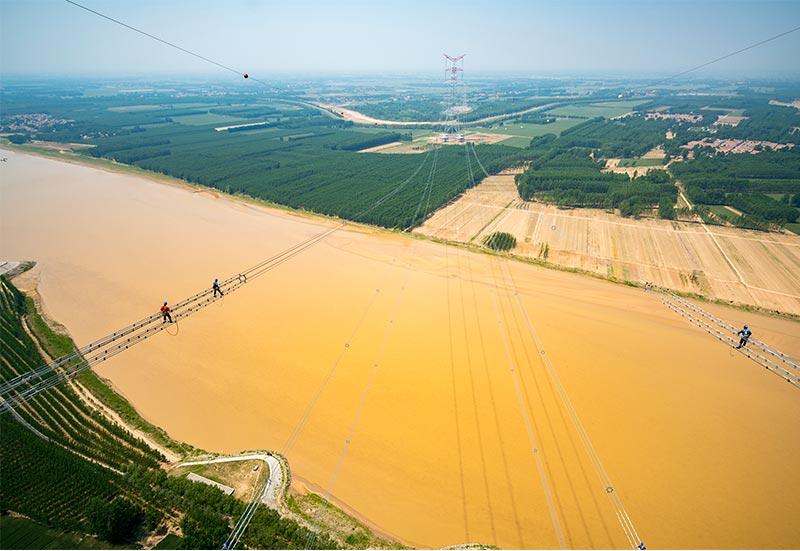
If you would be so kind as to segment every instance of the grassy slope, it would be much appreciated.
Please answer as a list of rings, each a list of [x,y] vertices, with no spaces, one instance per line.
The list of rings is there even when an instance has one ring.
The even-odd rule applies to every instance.
[[[339,543],[345,548],[356,549],[408,549],[394,541],[377,535],[368,527],[317,494],[311,493],[304,495],[287,495],[287,505],[290,511],[312,524],[319,525]]]

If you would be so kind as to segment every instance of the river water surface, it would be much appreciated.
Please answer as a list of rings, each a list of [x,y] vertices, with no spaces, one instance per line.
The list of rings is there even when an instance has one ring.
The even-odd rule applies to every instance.
[[[559,531],[566,545],[577,547],[625,547],[626,539],[554,381],[529,333],[526,313],[642,539],[651,547],[797,547],[800,543],[800,480],[796,475],[800,446],[800,391],[728,349],[642,291],[582,276],[502,260],[378,230],[347,228],[184,321],[96,368],[147,417],[176,438],[216,453],[263,449],[284,451],[296,477],[407,544],[436,547],[474,541],[505,547],[557,547]],[[156,311],[163,300],[176,302],[328,227],[332,223],[135,176],[4,151],[8,161],[0,166],[0,259],[38,261],[33,275],[48,315],[64,324],[79,345]],[[800,324],[747,314],[756,335],[796,356],[800,354]],[[743,317],[738,311],[715,309],[733,321]]]

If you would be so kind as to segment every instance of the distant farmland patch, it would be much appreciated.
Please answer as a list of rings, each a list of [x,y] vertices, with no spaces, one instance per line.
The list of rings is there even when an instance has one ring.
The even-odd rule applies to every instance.
[[[139,105],[132,105],[109,107],[107,111],[127,113],[144,112],[148,111],[159,110],[165,107],[165,106],[153,104],[143,104]]]
[[[532,138],[548,134],[560,135],[561,132],[580,123],[580,119],[559,119],[552,123],[548,124],[522,123],[509,122],[502,126],[490,127],[474,127],[475,131],[486,134],[498,134],[511,136],[499,143],[505,145],[520,148],[524,148],[528,146]]]
[[[244,122],[241,118],[211,113],[204,113],[200,114],[195,114],[172,117],[173,121],[177,123],[192,126],[201,126],[205,125],[229,123]]]
[[[260,129],[267,128],[270,123],[266,121],[258,121],[260,122],[246,123],[219,127],[215,127],[214,130],[219,132],[228,131],[242,131],[255,130]]]
[[[622,167],[645,167],[660,166],[664,164],[664,159],[646,158],[642,158],[638,159],[621,159],[617,165],[617,166]]]
[[[514,136],[506,139],[501,142],[504,146],[505,145],[522,149],[527,147],[530,143],[531,139],[526,137]]]
[[[123,113],[136,113],[174,109],[206,108],[215,106],[217,104],[193,102],[195,103],[165,104],[140,104],[117,106],[109,107],[107,111]]]
[[[740,216],[727,207],[723,205],[709,205],[708,208],[711,212],[719,218],[727,222],[734,223]]]
[[[547,111],[547,113],[558,116],[584,118],[589,119],[597,117],[613,118],[623,115],[631,111],[644,101],[620,101],[618,102],[606,102],[584,105],[569,105],[555,108]]]

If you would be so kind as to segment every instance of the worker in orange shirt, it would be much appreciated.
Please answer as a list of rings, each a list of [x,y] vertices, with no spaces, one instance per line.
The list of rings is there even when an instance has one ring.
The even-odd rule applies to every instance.
[[[168,305],[167,301],[165,301],[160,309],[162,316],[162,323],[166,323],[168,320],[170,323],[174,323],[171,314],[171,309]]]

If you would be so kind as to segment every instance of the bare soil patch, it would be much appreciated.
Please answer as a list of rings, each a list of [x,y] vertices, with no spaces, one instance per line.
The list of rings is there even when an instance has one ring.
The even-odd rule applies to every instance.
[[[714,124],[717,125],[721,125],[736,126],[743,120],[748,118],[744,116],[728,115],[721,115],[718,119]]]
[[[403,144],[403,142],[397,141],[392,142],[376,146],[360,150],[359,152],[365,153],[370,152],[380,152],[384,150],[398,146]]]
[[[189,473],[194,473],[227,486],[234,488],[233,496],[244,501],[250,501],[256,489],[260,488],[265,478],[269,476],[269,469],[262,460],[250,460],[248,461],[236,461],[174,468],[169,471],[170,475],[184,477]]]

